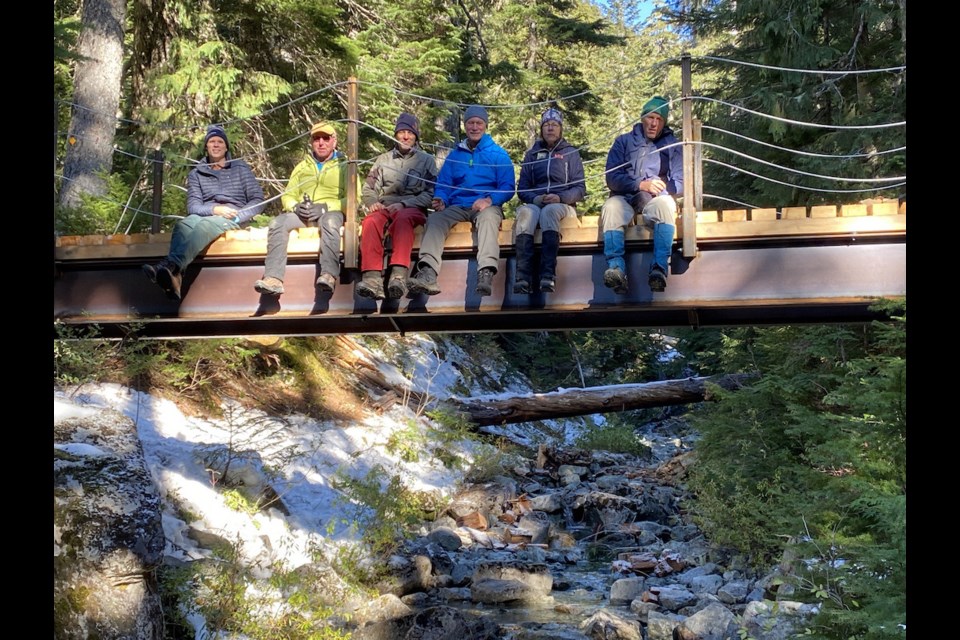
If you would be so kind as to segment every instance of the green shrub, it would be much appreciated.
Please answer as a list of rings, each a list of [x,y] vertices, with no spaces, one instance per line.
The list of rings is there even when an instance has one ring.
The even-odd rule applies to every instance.
[[[619,414],[607,414],[604,424],[592,426],[583,431],[576,441],[576,446],[589,450],[625,453],[645,457],[649,456],[650,450],[648,446],[642,443],[628,413],[624,416]]]

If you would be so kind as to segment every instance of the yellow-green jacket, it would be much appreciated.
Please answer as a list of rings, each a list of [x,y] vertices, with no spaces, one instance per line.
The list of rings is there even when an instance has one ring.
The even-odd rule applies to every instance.
[[[305,193],[313,203],[324,203],[329,211],[346,211],[346,202],[347,157],[336,150],[326,162],[320,163],[310,154],[294,168],[281,199],[283,211],[292,211],[303,198]],[[358,202],[360,197],[361,187],[358,173],[356,191]]]

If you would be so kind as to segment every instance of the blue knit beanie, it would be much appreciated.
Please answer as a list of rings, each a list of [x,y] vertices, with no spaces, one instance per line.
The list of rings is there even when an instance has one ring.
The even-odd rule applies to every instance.
[[[219,125],[209,125],[203,141],[204,150],[206,149],[206,145],[211,137],[220,137],[224,142],[229,152],[230,145],[225,130]]]
[[[669,111],[669,101],[665,98],[661,96],[655,96],[642,106],[641,118],[651,113],[656,113],[662,117],[665,122],[667,120]]]
[[[465,110],[464,117],[464,122],[474,117],[477,117],[481,119],[486,123],[488,123],[488,113],[482,106],[476,105],[472,105]]]

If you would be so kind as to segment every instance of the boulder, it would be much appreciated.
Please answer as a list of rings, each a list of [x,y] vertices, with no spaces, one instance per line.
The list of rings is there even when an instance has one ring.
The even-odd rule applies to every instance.
[[[102,640],[135,638],[149,640],[163,638],[163,620],[155,573],[161,562],[165,541],[161,520],[161,502],[146,464],[133,421],[116,411],[100,410],[54,421],[54,637],[96,637]]]

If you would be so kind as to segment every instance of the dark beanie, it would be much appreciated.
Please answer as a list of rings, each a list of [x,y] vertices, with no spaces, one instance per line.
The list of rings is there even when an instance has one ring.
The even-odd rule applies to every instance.
[[[652,113],[656,113],[662,117],[665,122],[667,120],[669,111],[669,101],[665,98],[661,96],[655,96],[642,106],[641,118]]]
[[[478,105],[472,105],[467,108],[464,114],[464,122],[474,117],[477,117],[481,119],[486,123],[488,123],[488,115],[486,109]]]
[[[394,133],[396,133],[402,130],[408,130],[414,133],[418,141],[420,136],[419,122],[416,116],[407,112],[403,112],[397,117]]]
[[[203,141],[204,148],[211,137],[220,137],[226,145],[228,151],[230,147],[229,142],[225,130],[219,125],[209,125]]]

